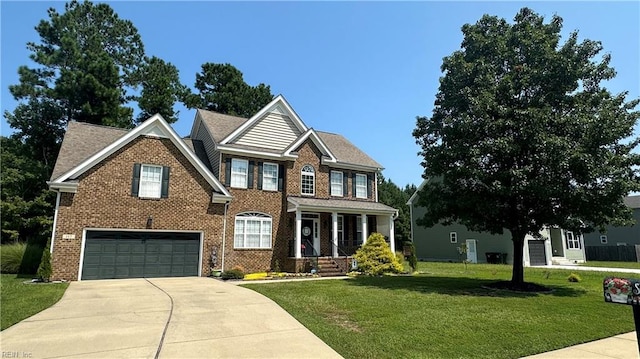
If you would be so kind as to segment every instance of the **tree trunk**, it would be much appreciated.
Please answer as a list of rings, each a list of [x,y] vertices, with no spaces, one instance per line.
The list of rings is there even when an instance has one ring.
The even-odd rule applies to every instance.
[[[512,279],[511,281],[513,286],[516,287],[524,283],[523,253],[524,242],[526,233],[521,233],[512,231],[513,251],[513,260]]]

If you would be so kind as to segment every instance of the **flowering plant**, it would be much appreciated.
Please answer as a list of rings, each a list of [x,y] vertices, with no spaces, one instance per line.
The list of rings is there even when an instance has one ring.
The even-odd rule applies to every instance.
[[[607,278],[604,283],[604,289],[610,293],[616,295],[614,294],[619,294],[628,295],[631,291],[631,283],[629,280],[621,278]]]

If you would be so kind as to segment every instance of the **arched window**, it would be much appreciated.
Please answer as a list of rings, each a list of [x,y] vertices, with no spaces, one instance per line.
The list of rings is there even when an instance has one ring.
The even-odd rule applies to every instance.
[[[315,194],[315,171],[312,165],[304,165],[301,171],[301,194],[304,195],[311,195],[311,196]]]
[[[266,214],[257,212],[246,212],[238,214],[235,218],[234,239],[234,248],[271,248],[272,244],[272,217]]]

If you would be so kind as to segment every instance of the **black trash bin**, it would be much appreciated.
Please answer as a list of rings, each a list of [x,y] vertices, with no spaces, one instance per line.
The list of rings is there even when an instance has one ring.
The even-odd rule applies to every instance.
[[[486,259],[487,263],[492,264],[498,264],[500,260],[500,253],[496,252],[486,252]]]

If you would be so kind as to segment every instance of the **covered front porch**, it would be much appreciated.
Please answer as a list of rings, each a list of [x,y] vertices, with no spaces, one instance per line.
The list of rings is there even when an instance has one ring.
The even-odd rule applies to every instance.
[[[394,230],[394,221],[397,216],[397,210],[381,203],[360,201],[332,199],[322,199],[298,197],[288,197],[288,210],[290,219],[294,224],[293,238],[289,241],[289,258],[302,259],[306,257],[324,257],[337,258],[348,257],[354,254],[357,249],[364,244],[371,233],[378,232],[385,236],[392,251],[395,251]]]

